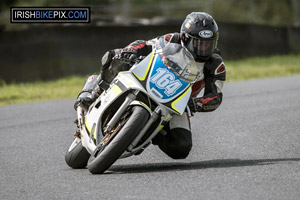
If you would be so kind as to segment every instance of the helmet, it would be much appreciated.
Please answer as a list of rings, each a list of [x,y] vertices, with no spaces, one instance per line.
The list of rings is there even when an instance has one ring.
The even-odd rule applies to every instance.
[[[192,53],[197,61],[205,61],[210,58],[215,49],[216,49],[219,35],[217,23],[215,21],[212,16],[204,12],[193,12],[187,16],[183,23],[181,27],[180,34],[183,45]]]

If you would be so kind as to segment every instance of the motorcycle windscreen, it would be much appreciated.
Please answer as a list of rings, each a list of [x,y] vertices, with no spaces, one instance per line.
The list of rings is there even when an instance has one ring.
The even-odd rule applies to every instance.
[[[159,54],[160,57],[163,63],[171,70],[181,79],[182,79],[187,82],[192,82],[196,81],[199,77],[200,73],[201,70],[198,68],[193,56],[188,50],[179,44],[173,43],[169,43],[169,44],[162,48],[162,53]]]

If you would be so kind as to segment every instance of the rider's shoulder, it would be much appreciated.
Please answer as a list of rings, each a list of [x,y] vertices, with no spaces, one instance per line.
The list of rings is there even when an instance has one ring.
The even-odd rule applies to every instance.
[[[211,61],[218,62],[223,62],[223,59],[220,53],[218,52],[214,52],[211,57],[211,59],[210,57]]]
[[[162,36],[167,42],[178,43],[180,43],[180,34],[176,32],[172,33],[168,33]]]
[[[222,56],[217,52],[214,52],[210,58],[206,61],[205,66],[206,68],[214,70],[212,69],[214,69],[218,67],[219,65],[220,67],[220,64],[224,63],[223,60]]]

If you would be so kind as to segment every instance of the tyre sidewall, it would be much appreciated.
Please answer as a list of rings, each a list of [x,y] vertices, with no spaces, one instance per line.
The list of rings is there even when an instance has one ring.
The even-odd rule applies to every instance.
[[[91,156],[88,162],[88,168],[91,173],[103,173],[107,169],[117,160],[133,141],[137,136],[147,122],[149,117],[148,111],[143,108],[144,107],[136,106],[132,108],[133,112],[129,119],[126,123],[109,144],[95,157]]]

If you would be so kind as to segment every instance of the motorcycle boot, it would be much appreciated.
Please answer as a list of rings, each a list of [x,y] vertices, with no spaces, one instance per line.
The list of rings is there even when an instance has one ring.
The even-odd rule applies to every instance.
[[[110,69],[110,66],[114,56],[120,54],[120,50],[118,49],[114,49],[116,50],[111,50],[106,52],[102,58],[101,61],[101,72],[99,76],[95,75],[91,75],[87,80],[81,92],[80,92],[74,105],[75,110],[77,110],[77,107],[80,106],[86,110],[87,110],[92,103],[99,97],[104,90],[108,89],[109,85],[109,83],[114,77]]]

